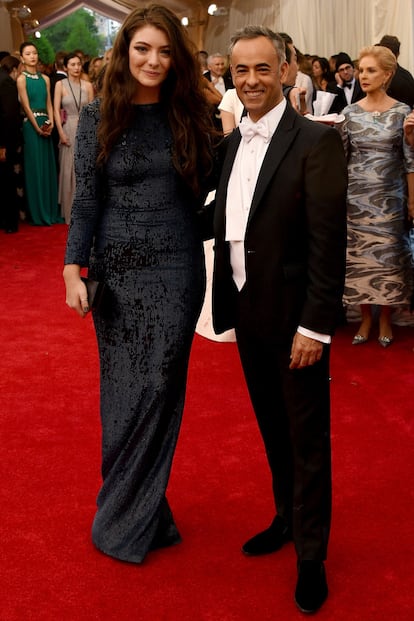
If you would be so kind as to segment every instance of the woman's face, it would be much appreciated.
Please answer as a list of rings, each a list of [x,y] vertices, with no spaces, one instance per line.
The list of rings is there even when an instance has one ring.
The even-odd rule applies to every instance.
[[[72,57],[68,62],[66,68],[69,77],[73,78],[75,79],[80,77],[82,72],[82,66],[81,61],[79,57]]]
[[[322,74],[322,70],[319,61],[315,61],[312,65],[312,72],[314,77],[316,78],[321,76]]]
[[[38,53],[36,47],[32,46],[33,45],[29,45],[24,48],[22,52],[21,57],[23,63],[26,67],[35,68],[36,70],[38,63]]]
[[[378,60],[373,56],[365,56],[359,60],[359,79],[362,90],[366,93],[373,93],[383,89],[385,84],[386,84],[391,76],[391,72],[383,70],[380,66]]]
[[[159,100],[161,86],[167,77],[171,66],[171,60],[170,43],[164,31],[149,25],[146,25],[135,32],[131,40],[129,48],[129,68],[132,75],[135,79],[137,83],[137,88],[136,103],[140,103],[142,96],[152,98],[154,102]]]
[[[95,74],[97,74],[101,68],[103,63],[103,59],[99,58],[95,60],[93,64],[93,70]]]

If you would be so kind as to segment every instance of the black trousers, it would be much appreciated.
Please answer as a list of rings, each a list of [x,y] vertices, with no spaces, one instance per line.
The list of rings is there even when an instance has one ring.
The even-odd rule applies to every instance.
[[[254,333],[252,317],[244,316],[242,302],[236,334],[239,352],[250,396],[263,440],[272,476],[274,498],[277,514],[284,518],[292,530],[298,560],[326,560],[331,518],[331,468],[330,423],[329,348],[325,344],[322,359],[315,365],[298,370],[289,370],[291,345],[281,346],[265,342]]]

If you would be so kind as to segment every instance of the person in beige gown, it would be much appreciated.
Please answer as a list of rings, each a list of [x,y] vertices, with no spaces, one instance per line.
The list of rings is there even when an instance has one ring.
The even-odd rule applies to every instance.
[[[64,64],[68,77],[56,83],[54,98],[54,109],[55,123],[59,136],[59,180],[58,199],[61,209],[61,214],[67,224],[70,223],[72,203],[75,190],[74,147],[80,111],[83,106],[93,100],[94,96],[93,87],[91,83],[81,79],[82,68],[81,59],[75,52],[65,57]]]

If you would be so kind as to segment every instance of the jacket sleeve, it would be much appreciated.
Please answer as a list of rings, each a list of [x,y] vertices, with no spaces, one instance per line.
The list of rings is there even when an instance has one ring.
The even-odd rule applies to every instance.
[[[341,308],[345,274],[347,166],[344,151],[339,133],[333,129],[324,132],[307,157],[305,169],[306,213],[308,230],[307,290],[300,325],[316,332],[333,334]]]

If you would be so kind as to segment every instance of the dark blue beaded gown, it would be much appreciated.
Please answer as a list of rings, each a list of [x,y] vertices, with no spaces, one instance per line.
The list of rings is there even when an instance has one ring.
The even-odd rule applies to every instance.
[[[136,106],[134,121],[130,129],[122,134],[111,154],[103,173],[97,174],[95,165],[97,150],[96,130],[99,119],[99,105],[97,101],[84,108],[80,118],[75,159],[77,185],[64,263],[89,265],[89,275],[106,283],[108,288],[103,305],[93,315],[99,350],[101,379],[102,465],[103,483],[97,499],[97,510],[92,529],[93,543],[103,552],[118,559],[139,563],[151,549],[179,542],[180,537],[166,498],[166,490],[183,411],[189,355],[195,327],[202,303],[205,283],[205,274],[202,238],[196,213],[198,205],[173,168],[171,157],[172,137],[166,116],[159,104]]]

